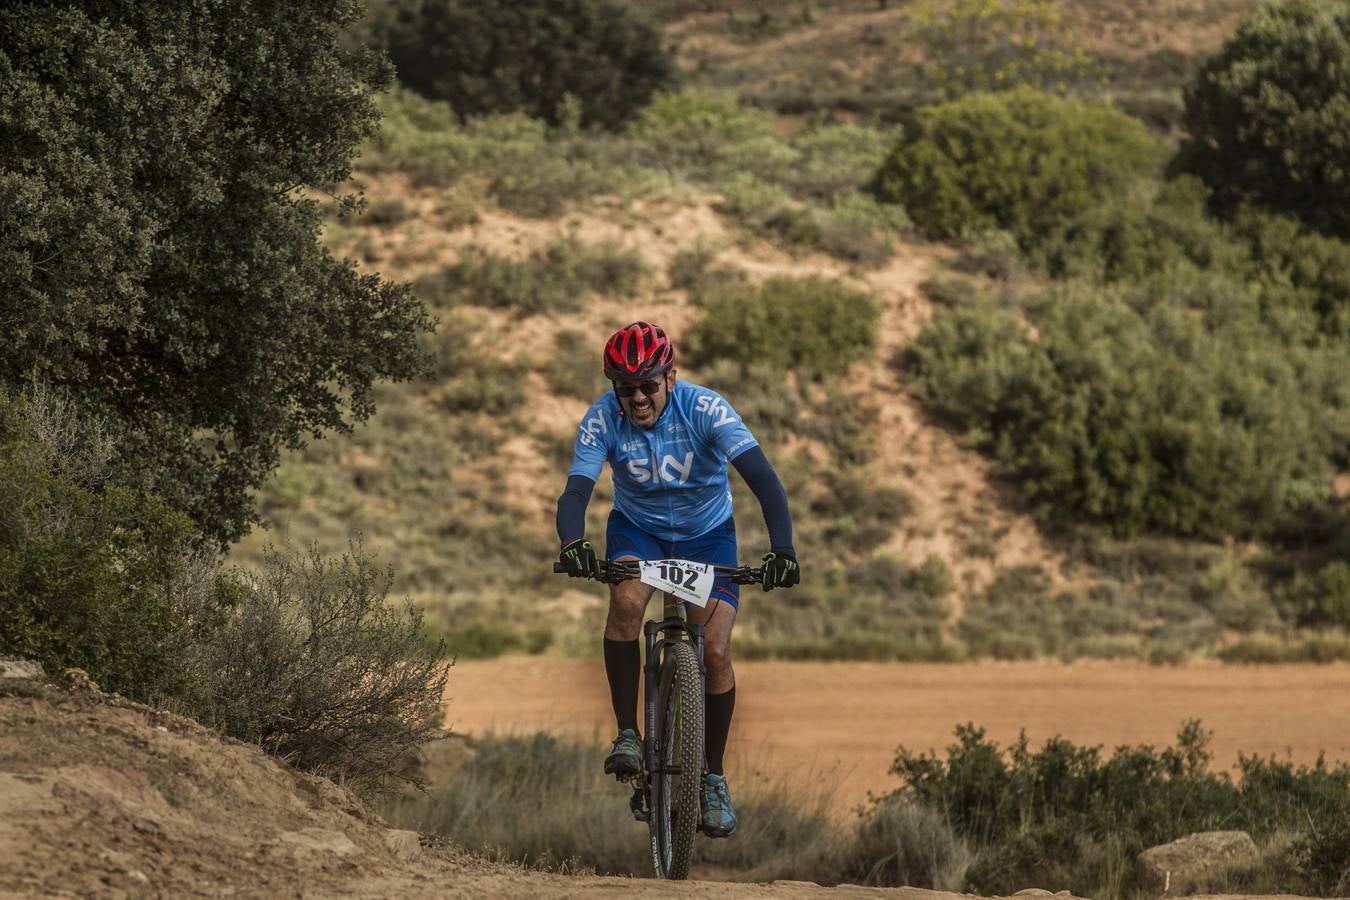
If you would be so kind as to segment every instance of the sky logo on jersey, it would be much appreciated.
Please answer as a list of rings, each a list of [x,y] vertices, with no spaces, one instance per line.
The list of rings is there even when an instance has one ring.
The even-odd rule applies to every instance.
[[[695,410],[718,418],[713,424],[713,428],[719,428],[725,425],[733,424],[738,420],[731,415],[730,409],[721,398],[716,398],[711,395],[703,394],[698,397],[696,401]]]
[[[600,437],[607,432],[607,423],[602,412],[584,421],[580,427],[578,439],[584,446],[596,446],[600,441]]]
[[[694,454],[690,451],[685,454],[682,462],[672,455],[666,454],[658,466],[655,457],[629,460],[626,465],[629,473],[638,483],[656,482],[677,483],[686,483],[692,470]]]

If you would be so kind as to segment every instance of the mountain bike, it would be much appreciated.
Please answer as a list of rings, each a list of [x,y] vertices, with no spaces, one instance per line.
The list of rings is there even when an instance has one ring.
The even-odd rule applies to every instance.
[[[688,876],[695,836],[701,823],[700,788],[705,771],[704,726],[705,670],[703,660],[704,626],[687,621],[684,599],[702,605],[707,599],[715,576],[724,576],[741,585],[761,582],[762,568],[719,566],[682,560],[653,560],[645,561],[601,561],[600,581],[612,584],[636,578],[662,591],[663,617],[645,622],[643,769],[630,779],[634,791],[629,804],[635,820],[648,823],[655,877],[680,881]],[[565,566],[557,562],[554,572],[566,572]]]

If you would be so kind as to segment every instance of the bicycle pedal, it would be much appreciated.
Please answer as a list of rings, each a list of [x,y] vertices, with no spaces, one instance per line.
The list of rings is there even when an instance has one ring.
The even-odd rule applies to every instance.
[[[630,799],[630,809],[635,819],[640,822],[647,822],[649,819],[649,812],[645,807],[643,794],[639,786],[635,782],[633,794]]]

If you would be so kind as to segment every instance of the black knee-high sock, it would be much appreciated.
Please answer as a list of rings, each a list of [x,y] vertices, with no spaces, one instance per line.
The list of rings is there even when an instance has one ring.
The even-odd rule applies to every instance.
[[[637,718],[637,701],[641,669],[641,655],[639,640],[623,641],[604,638],[604,661],[614,711],[620,731],[627,729],[638,731]]]
[[[705,694],[705,748],[709,773],[724,775],[723,760],[735,704],[735,685],[723,694]]]

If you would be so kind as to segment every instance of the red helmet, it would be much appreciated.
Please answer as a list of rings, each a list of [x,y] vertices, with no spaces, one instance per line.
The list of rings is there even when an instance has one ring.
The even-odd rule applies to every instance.
[[[674,361],[674,344],[661,327],[647,322],[639,321],[618,330],[608,340],[603,351],[603,366],[606,377],[612,380],[645,378],[662,374],[672,366]]]

